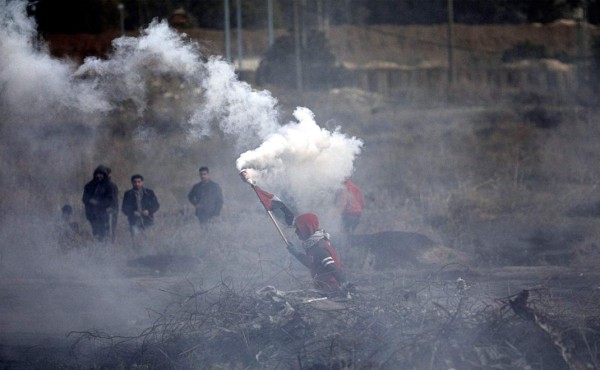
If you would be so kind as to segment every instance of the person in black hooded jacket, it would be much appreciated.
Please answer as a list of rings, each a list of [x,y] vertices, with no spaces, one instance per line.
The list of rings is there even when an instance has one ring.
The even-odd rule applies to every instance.
[[[110,219],[109,214],[112,210],[113,205],[119,201],[114,197],[118,196],[113,184],[109,179],[109,171],[107,167],[100,165],[94,170],[93,179],[84,186],[82,201],[85,207],[85,215],[92,228],[92,232],[95,238],[100,241],[105,241],[109,235],[110,227]]]

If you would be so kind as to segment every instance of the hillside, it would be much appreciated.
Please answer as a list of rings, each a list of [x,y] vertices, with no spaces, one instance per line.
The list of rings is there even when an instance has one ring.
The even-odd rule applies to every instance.
[[[447,65],[447,25],[432,25],[430,26],[381,26],[363,27],[349,26],[331,27],[327,32],[327,37],[338,61],[348,67],[364,67],[377,62],[394,63],[400,65]],[[456,24],[454,29],[455,49],[455,59],[458,64],[469,63],[498,63],[503,52],[519,43],[527,42],[544,46],[550,55],[565,54],[572,57],[577,54],[578,26],[569,20],[546,25],[533,24],[529,25],[484,25],[476,26]],[[68,56],[80,61],[86,56],[104,56],[111,51],[111,40],[119,35],[113,32],[100,35],[45,35],[52,53],[57,56]],[[201,29],[187,29],[182,31],[200,44],[206,55],[224,55],[224,37],[221,31]],[[243,30],[243,51],[246,58],[259,58],[268,46],[267,31],[251,31]],[[600,35],[598,27],[587,25],[583,28],[583,35],[588,45],[593,37]],[[236,34],[235,29],[232,33],[232,58],[237,57],[236,42]],[[285,30],[277,30],[276,35],[285,35]],[[246,69],[257,64],[248,63]]]

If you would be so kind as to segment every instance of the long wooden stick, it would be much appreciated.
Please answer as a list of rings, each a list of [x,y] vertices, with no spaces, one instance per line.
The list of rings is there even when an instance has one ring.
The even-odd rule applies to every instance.
[[[259,195],[255,185],[251,183],[250,185],[255,192],[260,202],[263,206],[282,238],[286,244],[286,246],[289,245],[289,242],[285,236],[279,225],[273,215],[271,210],[268,209],[262,201],[262,200]]]

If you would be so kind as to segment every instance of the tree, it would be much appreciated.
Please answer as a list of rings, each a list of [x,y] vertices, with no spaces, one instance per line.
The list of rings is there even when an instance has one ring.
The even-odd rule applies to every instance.
[[[303,76],[303,85],[310,89],[330,88],[339,85],[343,72],[343,68],[336,66],[336,60],[323,33],[315,31],[308,33],[306,47],[301,49],[301,53]],[[259,84],[271,84],[293,89],[296,85],[296,75],[292,72],[295,70],[294,43],[292,35],[286,35],[276,39],[262,60],[256,73],[256,79]]]
[[[118,0],[89,0],[85,1],[77,0],[39,0],[35,2],[30,2],[30,6],[38,24],[38,30],[42,33],[64,33],[68,34],[83,33],[92,33],[96,34],[111,29],[118,29],[119,25],[119,15],[117,7]]]

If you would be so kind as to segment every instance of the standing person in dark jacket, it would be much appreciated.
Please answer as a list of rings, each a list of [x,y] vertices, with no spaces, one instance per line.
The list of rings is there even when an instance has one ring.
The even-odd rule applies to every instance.
[[[188,199],[195,208],[195,214],[201,224],[208,222],[213,217],[219,216],[223,205],[223,198],[220,186],[215,182],[210,179],[209,171],[208,167],[200,167],[199,170],[200,182],[194,185],[188,195]]]
[[[156,196],[153,190],[144,187],[144,178],[141,174],[136,174],[131,177],[132,189],[125,192],[121,210],[127,216],[130,227],[131,237],[135,238],[139,233],[153,225],[153,214],[158,211],[160,206]]]
[[[319,228],[319,222],[317,216],[311,213],[306,213],[297,217],[294,222],[296,234],[302,242],[303,253],[291,242],[288,246],[288,251],[293,255],[304,265],[309,268],[313,281],[314,287],[328,295],[337,295],[341,293],[345,293],[347,288],[346,281],[339,258],[330,243],[328,234]]]
[[[92,232],[95,238],[100,241],[105,241],[109,235],[110,223],[109,213],[116,202],[119,202],[115,198],[117,195],[114,186],[109,179],[107,167],[100,165],[94,170],[93,179],[84,186],[82,201],[85,207],[85,214],[92,228]]]

